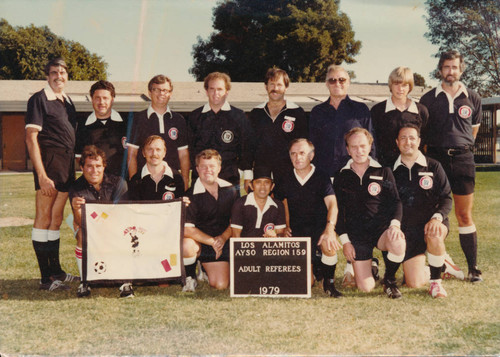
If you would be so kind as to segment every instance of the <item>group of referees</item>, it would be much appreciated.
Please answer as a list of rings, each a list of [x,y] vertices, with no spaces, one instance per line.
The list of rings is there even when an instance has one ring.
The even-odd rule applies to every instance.
[[[452,277],[476,283],[483,281],[477,265],[477,234],[472,215],[475,180],[474,143],[482,117],[480,96],[460,81],[465,65],[462,55],[455,50],[442,52],[438,65],[441,82],[417,102],[409,96],[414,86],[413,73],[408,67],[397,67],[388,75],[390,97],[369,109],[365,104],[351,99],[348,94],[350,80],[348,72],[339,65],[328,66],[325,83],[330,95],[326,101],[315,106],[308,117],[302,108],[285,98],[290,82],[286,71],[275,67],[269,69],[263,78],[268,100],[255,108],[248,114],[229,104],[230,76],[220,72],[212,72],[203,80],[208,102],[185,117],[171,110],[168,104],[175,86],[166,75],[156,75],[147,83],[151,104],[128,121],[112,108],[115,95],[113,83],[99,80],[90,88],[93,111],[85,120],[78,120],[73,102],[64,91],[68,78],[68,67],[62,58],[52,59],[46,66],[47,85],[29,99],[26,120],[26,143],[33,167],[36,195],[36,212],[32,233],[32,241],[41,274],[39,289],[51,291],[71,289],[68,284],[81,279],[64,271],[59,260],[60,231],[65,203],[69,197],[74,216],[73,225],[77,242],[75,255],[81,277],[82,259],[81,209],[85,201],[149,200],[168,200],[182,198],[187,210],[183,246],[183,258],[187,277],[182,289],[192,293],[202,279],[218,290],[229,287],[229,241],[231,237],[311,237],[312,247],[313,281],[323,281],[323,289],[331,297],[342,297],[338,287],[355,287],[364,292],[372,291],[379,279],[379,263],[372,253],[375,247],[382,252],[385,270],[381,283],[388,298],[402,298],[395,276],[399,266],[403,268],[403,285],[416,288],[428,285],[429,293],[434,299],[448,296],[441,280]],[[459,240],[468,265],[468,276],[451,259],[445,247],[453,201],[458,224]],[[341,284],[334,284],[338,250],[342,250],[347,263]],[[120,297],[134,297],[132,283],[120,285]],[[89,296],[91,287],[80,282],[77,293],[79,297]],[[82,176],[75,181],[75,162],[80,165]]]

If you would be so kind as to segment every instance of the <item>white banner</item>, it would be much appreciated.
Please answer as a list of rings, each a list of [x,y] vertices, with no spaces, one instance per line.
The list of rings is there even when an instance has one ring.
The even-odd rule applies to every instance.
[[[181,246],[184,222],[182,200],[141,203],[119,203],[115,204],[99,203],[86,203],[82,213],[83,237],[83,281],[156,281],[179,278],[183,275]]]

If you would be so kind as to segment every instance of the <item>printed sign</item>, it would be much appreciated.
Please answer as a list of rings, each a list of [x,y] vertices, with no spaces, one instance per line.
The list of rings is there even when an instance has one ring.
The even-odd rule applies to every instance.
[[[268,297],[292,297],[309,298],[311,294],[311,259],[310,238],[230,238],[230,297],[247,297],[251,296]]]

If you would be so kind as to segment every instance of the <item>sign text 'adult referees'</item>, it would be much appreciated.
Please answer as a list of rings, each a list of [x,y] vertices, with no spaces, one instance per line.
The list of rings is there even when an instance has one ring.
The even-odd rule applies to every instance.
[[[257,238],[231,238],[230,244],[231,264],[230,270],[231,280],[231,297],[261,296],[266,297],[311,297],[311,265],[310,238]]]

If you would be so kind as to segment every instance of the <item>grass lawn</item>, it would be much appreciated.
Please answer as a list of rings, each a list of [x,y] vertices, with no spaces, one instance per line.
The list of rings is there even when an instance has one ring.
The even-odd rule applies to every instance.
[[[393,302],[384,295],[380,286],[368,294],[342,289],[345,299],[327,298],[319,285],[314,285],[312,299],[229,298],[229,291],[215,291],[202,282],[195,293],[182,293],[178,284],[167,287],[149,286],[135,286],[136,299],[119,300],[117,288],[96,288],[89,299],[76,299],[76,283],[68,292],[47,292],[38,290],[39,272],[30,237],[31,226],[0,228],[0,355],[35,354],[50,355],[120,355],[208,354],[381,355],[442,355],[498,355],[500,351],[500,259],[499,239],[500,225],[500,172],[478,172],[474,216],[479,235],[479,264],[485,281],[478,285],[456,280],[444,281],[449,298],[434,300],[428,295],[427,290],[402,288],[403,299]],[[31,175],[1,175],[0,180],[0,217],[34,217],[34,193]],[[63,267],[70,273],[77,274],[74,252],[74,240],[68,227],[63,222],[61,244],[61,259]],[[456,220],[452,216],[450,234],[447,240],[447,249],[458,265],[467,270],[465,260],[459,244]],[[341,280],[345,261],[341,255],[336,273],[337,281]]]

